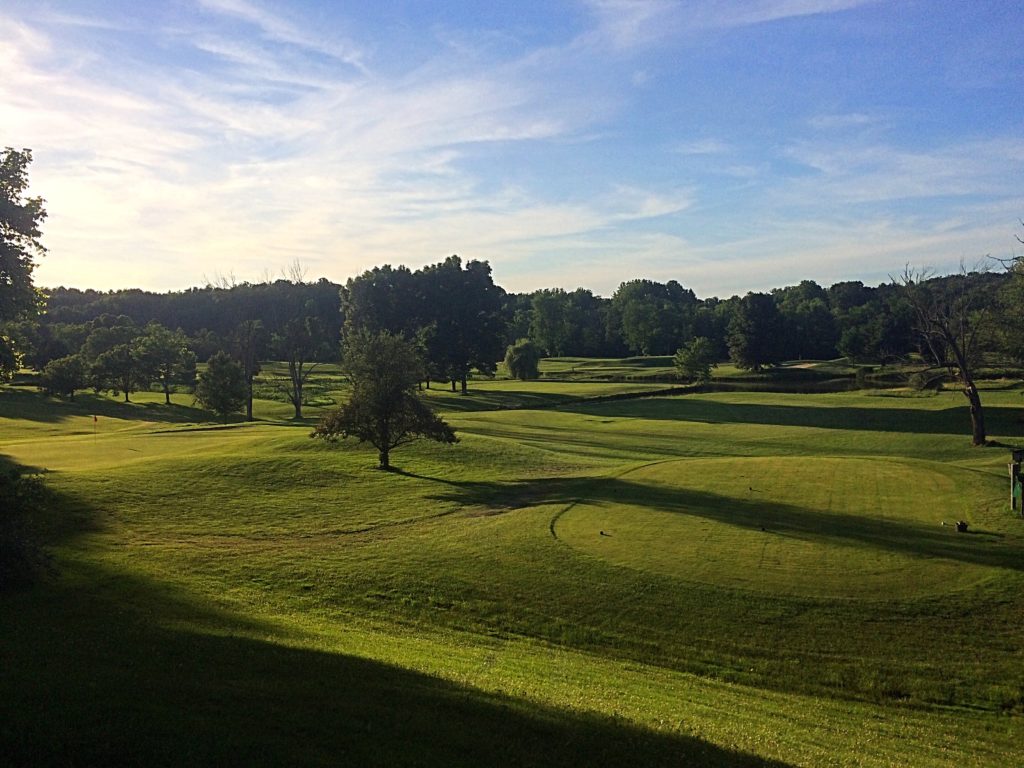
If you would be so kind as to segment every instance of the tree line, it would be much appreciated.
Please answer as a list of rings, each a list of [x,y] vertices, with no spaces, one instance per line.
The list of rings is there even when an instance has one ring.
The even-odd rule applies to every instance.
[[[82,351],[94,358],[99,344],[87,340],[99,328],[146,327],[155,323],[186,336],[188,348],[203,362],[216,352],[240,347],[239,335],[248,335],[252,354],[301,366],[305,360],[324,361],[338,359],[338,344],[346,333],[357,329],[387,330],[415,341],[426,362],[425,381],[448,381],[465,389],[471,370],[491,375],[511,344],[528,338],[544,357],[623,357],[629,355],[672,355],[697,339],[704,339],[712,358],[756,371],[786,360],[847,358],[854,361],[885,362],[928,351],[916,329],[917,318],[905,286],[898,280],[872,287],[855,280],[836,283],[825,289],[812,280],[762,293],[701,299],[675,281],[630,280],[622,283],[609,299],[585,290],[543,289],[528,293],[509,293],[493,282],[488,261],[463,261],[454,256],[414,271],[406,267],[378,266],[339,285],[323,279],[311,284],[288,281],[200,288],[162,294],[131,290],[104,292],[63,288],[47,291],[40,316],[7,322],[3,333],[15,343],[22,364],[40,370],[51,360]],[[1008,317],[1018,312],[1016,272],[976,272],[927,279],[938,290],[964,278],[977,307]],[[986,347],[1016,359],[1023,346],[1011,330],[1018,325],[1009,320],[985,340]]]

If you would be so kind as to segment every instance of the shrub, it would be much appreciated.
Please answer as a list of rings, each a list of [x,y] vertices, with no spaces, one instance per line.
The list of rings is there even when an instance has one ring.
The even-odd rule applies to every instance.
[[[505,360],[510,376],[523,380],[537,379],[540,375],[539,370],[539,362],[541,358],[541,353],[537,346],[528,338],[522,338],[507,348]]]

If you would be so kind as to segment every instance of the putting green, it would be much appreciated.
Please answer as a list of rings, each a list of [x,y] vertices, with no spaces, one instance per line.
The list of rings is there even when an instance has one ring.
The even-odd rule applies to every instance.
[[[1000,574],[1021,556],[1021,542],[990,530],[958,535],[953,524],[957,520],[988,521],[1000,499],[993,476],[933,462],[902,462],[889,459],[776,457],[678,460],[648,465],[595,484],[594,493],[561,513],[551,527],[556,536],[576,549],[618,565],[694,581],[750,590],[836,598],[884,598],[932,595],[963,589]]]

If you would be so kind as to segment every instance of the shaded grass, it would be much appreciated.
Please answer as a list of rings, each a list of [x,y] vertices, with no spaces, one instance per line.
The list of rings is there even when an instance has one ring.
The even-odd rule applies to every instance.
[[[52,588],[4,605],[9,617],[0,633],[0,651],[7,662],[0,701],[0,736],[6,765],[82,764],[381,765],[544,765],[615,764],[676,765],[692,761],[703,765],[782,766],[781,762],[750,756],[685,735],[656,733],[620,719],[559,709],[512,696],[490,693],[378,661],[335,652],[293,647],[251,636],[260,629],[123,576],[119,587],[145,608],[144,616],[95,595]],[[104,582],[108,574],[79,572],[80,583]],[[54,634],[47,617],[59,613],[61,634]]]

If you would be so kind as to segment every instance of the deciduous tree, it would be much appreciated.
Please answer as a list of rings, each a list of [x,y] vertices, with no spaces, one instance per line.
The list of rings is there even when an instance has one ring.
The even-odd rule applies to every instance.
[[[457,442],[454,430],[430,409],[416,393],[416,386],[423,376],[423,364],[412,343],[387,331],[355,331],[347,337],[342,366],[351,384],[351,396],[347,403],[323,416],[310,437],[331,441],[354,436],[359,442],[370,442],[378,451],[379,469],[391,470],[390,454],[395,448],[421,437],[447,443]]]
[[[710,381],[712,368],[716,366],[714,348],[710,340],[705,337],[697,337],[686,344],[677,351],[673,359],[674,364],[683,381],[703,383]]]
[[[35,310],[37,303],[37,296],[32,280],[35,259],[43,255],[45,250],[40,241],[40,226],[46,215],[41,197],[25,197],[28,186],[27,168],[32,159],[31,149],[18,151],[9,147],[0,152],[0,326]],[[0,335],[0,381],[9,378],[16,368],[17,361],[12,340],[4,332]]]
[[[285,361],[288,367],[288,379],[278,385],[294,408],[294,419],[301,420],[305,385],[309,377],[317,367],[316,359],[328,345],[323,328],[314,315],[289,319],[282,332],[272,337],[271,348],[277,359]]]
[[[49,361],[43,369],[40,375],[40,386],[47,394],[68,396],[69,400],[74,401],[74,394],[76,390],[84,389],[87,385],[87,369],[80,355],[70,355]]]
[[[133,344],[119,344],[97,356],[91,365],[89,375],[91,385],[96,391],[109,390],[116,396],[123,393],[125,402],[130,402],[129,394],[148,385],[150,372]]]
[[[729,325],[728,345],[731,358],[738,367],[759,371],[763,366],[776,364],[782,360],[780,345],[781,318],[772,296],[762,293],[749,293],[738,302]]]
[[[190,384],[194,383],[196,372],[196,356],[188,347],[188,339],[181,330],[172,331],[155,321],[146,326],[136,343],[136,348],[147,369],[160,383],[165,395],[165,403],[170,404],[170,386],[175,383]]]
[[[969,405],[973,445],[984,445],[987,439],[982,402],[975,380],[976,371],[981,362],[982,345],[989,330],[989,311],[990,299],[974,286],[966,269],[962,265],[960,273],[944,278],[935,278],[926,270],[915,270],[907,267],[899,278],[916,319],[915,327],[927,351],[936,364],[946,369],[951,378],[958,382]]]

